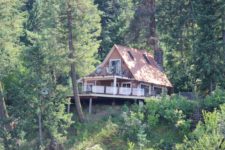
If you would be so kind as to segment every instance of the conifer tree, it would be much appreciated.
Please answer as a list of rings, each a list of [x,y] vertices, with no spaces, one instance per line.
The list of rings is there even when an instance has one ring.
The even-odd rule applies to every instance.
[[[31,3],[27,3],[27,8],[29,16],[25,27],[26,29],[26,35],[22,41],[26,43],[26,48],[22,55],[24,63],[24,67],[26,68],[26,76],[23,80],[23,86],[25,94],[23,102],[29,104],[26,108],[19,106],[21,112],[30,117],[19,116],[24,119],[20,126],[26,127],[27,134],[26,136],[31,139],[35,137],[39,137],[39,147],[46,145],[46,139],[56,140],[57,141],[61,139],[61,137],[65,135],[67,129],[71,124],[71,114],[66,114],[65,109],[65,105],[68,101],[66,98],[69,90],[65,85],[58,81],[58,77],[66,75],[68,69],[61,67],[66,65],[66,58],[67,53],[65,45],[58,43],[60,38],[58,29],[60,25],[58,10],[59,12],[58,2],[54,0],[44,1],[39,0],[35,1],[28,1]],[[25,84],[29,81],[30,85]],[[32,132],[37,131],[39,132]]]
[[[135,10],[136,3],[132,0],[116,0],[118,1],[112,0],[104,0],[106,1],[98,0],[94,0],[95,4],[99,5],[98,6],[98,9],[102,11],[101,18],[102,18],[101,23],[102,27],[102,31],[100,37],[99,37],[101,41],[100,47],[98,51],[98,59],[103,60],[114,44],[119,44],[124,45],[129,44],[126,39],[127,37],[126,36],[129,30],[130,23],[133,18]]]
[[[10,132],[11,128],[10,123],[12,120],[9,116],[7,109],[6,102],[7,101],[6,96],[7,91],[3,90],[6,88],[4,88],[6,84],[5,82],[5,78],[12,73],[13,70],[15,70],[16,66],[19,62],[18,61],[18,56],[20,52],[21,48],[20,44],[19,43],[19,39],[22,34],[22,24],[24,20],[24,16],[21,9],[23,2],[18,0],[8,0],[6,1],[0,1],[0,55],[0,122],[1,126],[0,127],[0,135],[3,139],[4,145],[6,149],[7,149],[11,148],[9,144],[10,140],[6,135],[10,136]]]

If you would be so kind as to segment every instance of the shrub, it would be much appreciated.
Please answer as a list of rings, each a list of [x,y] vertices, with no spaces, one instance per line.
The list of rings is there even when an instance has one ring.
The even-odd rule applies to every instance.
[[[183,98],[183,97],[174,96],[172,97],[164,97],[161,99],[149,99],[145,102],[147,103],[145,108],[146,110],[146,114],[148,122],[148,123],[150,126],[154,126],[159,123],[159,119],[162,120],[164,120],[170,123],[175,124],[179,121],[189,118],[193,113],[197,104],[196,102],[189,101]]]
[[[213,93],[205,98],[202,103],[202,108],[206,110],[213,111],[214,108],[218,108],[220,105],[225,103],[225,91],[218,88],[213,92]]]
[[[225,135],[223,131],[224,131],[224,125],[225,117],[224,119],[225,113],[225,104],[220,107],[221,109],[220,111],[216,110],[213,112],[203,112],[204,119],[204,123],[200,122],[199,123],[196,128],[190,135],[190,136],[186,138],[182,144],[178,144],[176,145],[176,149],[225,149],[225,140],[224,142]]]
[[[132,141],[138,141],[138,137],[137,135],[139,131],[139,129],[143,127],[144,129],[145,124],[143,124],[144,118],[144,114],[141,112],[140,111],[136,112],[132,111],[127,111],[129,112],[123,112],[122,116],[123,118],[123,126],[121,126],[121,132],[124,138],[128,139]]]

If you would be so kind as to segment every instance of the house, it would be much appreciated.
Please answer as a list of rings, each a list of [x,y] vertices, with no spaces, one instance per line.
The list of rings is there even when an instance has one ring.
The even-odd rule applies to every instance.
[[[98,66],[94,72],[78,80],[80,92],[79,95],[81,99],[88,98],[88,99],[97,98],[111,98],[141,100],[143,100],[147,97],[159,95],[163,93],[167,93],[172,89],[172,85],[165,74],[160,66],[156,62],[151,54],[145,50],[140,50],[126,47],[118,45],[114,45],[102,63]]]

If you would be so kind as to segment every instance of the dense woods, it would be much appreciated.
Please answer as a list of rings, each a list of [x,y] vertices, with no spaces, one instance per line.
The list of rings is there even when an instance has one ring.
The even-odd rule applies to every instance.
[[[0,142],[0,149],[6,150],[15,149],[51,149],[54,144],[60,149],[114,149],[205,149],[209,148],[216,149],[225,149],[225,105],[225,0],[219,0],[80,0],[0,0]],[[102,118],[96,122],[88,120],[81,106],[78,94],[78,88],[75,81],[79,78],[94,71],[96,66],[103,60],[114,44],[119,44],[147,50],[153,53],[155,58],[161,62],[161,66],[168,76],[174,87],[174,94],[170,96],[163,96],[157,99],[153,98],[146,100],[146,105],[141,108],[135,105],[125,105],[119,110],[111,112],[109,118]],[[68,96],[74,93],[76,109],[69,114],[66,107],[70,102]],[[192,92],[197,97],[193,102],[177,95],[181,92]]]

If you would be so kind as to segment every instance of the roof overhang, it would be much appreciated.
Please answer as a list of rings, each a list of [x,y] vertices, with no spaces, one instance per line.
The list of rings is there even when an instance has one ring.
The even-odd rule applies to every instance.
[[[82,82],[84,80],[88,81],[99,80],[114,80],[116,78],[117,79],[130,80],[134,80],[135,79],[126,77],[120,76],[96,76],[92,77],[89,76],[81,78],[77,81],[79,82]]]

